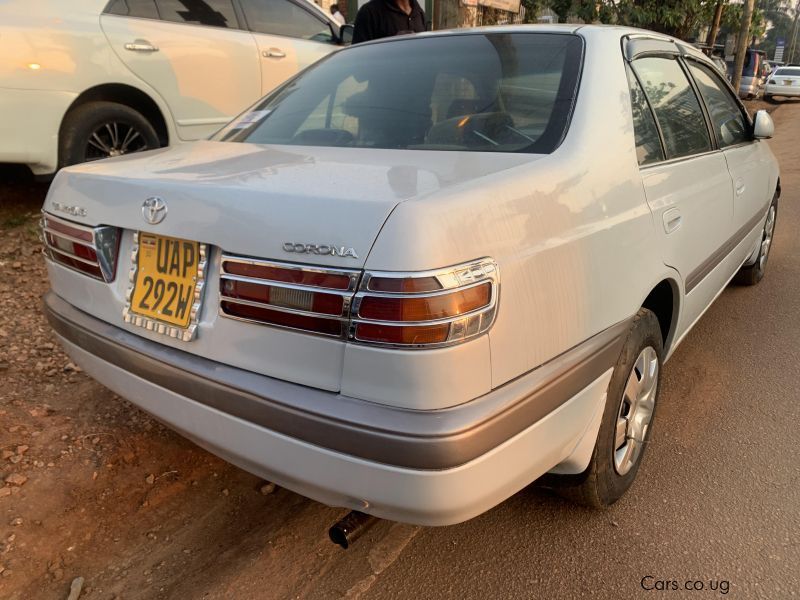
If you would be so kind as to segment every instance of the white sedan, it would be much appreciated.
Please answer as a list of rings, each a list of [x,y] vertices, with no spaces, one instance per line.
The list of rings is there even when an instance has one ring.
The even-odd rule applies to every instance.
[[[771,73],[769,78],[765,87],[764,96],[765,100],[770,100],[776,97],[800,97],[800,66],[788,66],[786,67],[780,67]]]
[[[713,63],[692,47],[654,33],[596,26],[509,26],[380,40],[339,51],[263,99],[209,141],[68,168],[58,174],[43,208],[51,291],[45,301],[48,318],[70,356],[96,379],[207,449],[258,475],[321,502],[396,520],[429,525],[455,524],[486,511],[543,475],[596,507],[615,502],[633,483],[651,435],[663,364],[731,279],[754,285],[765,275],[780,192],[778,165],[766,141],[774,129],[767,112],[751,119]]]
[[[312,63],[339,47],[344,30],[316,5],[305,0],[57,0],[5,0],[0,3],[0,163],[27,164],[35,175],[46,176],[65,166],[208,137],[259,98]]]

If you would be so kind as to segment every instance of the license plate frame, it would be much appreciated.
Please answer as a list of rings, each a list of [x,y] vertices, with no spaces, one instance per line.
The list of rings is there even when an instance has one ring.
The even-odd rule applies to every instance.
[[[189,342],[196,338],[198,319],[203,300],[208,259],[208,247],[205,243],[175,238],[170,236],[135,231],[133,235],[133,241],[131,249],[131,266],[129,278],[129,286],[126,293],[126,303],[122,313],[124,322],[170,338],[185,342]],[[183,243],[195,244],[197,250],[196,269],[189,269],[185,276],[191,275],[194,288],[191,295],[188,321],[185,326],[160,320],[152,315],[144,314],[132,309],[132,303],[136,294],[136,289],[139,276],[140,262],[140,254],[143,250],[142,243],[146,245],[151,244],[153,239],[159,240],[171,240]]]

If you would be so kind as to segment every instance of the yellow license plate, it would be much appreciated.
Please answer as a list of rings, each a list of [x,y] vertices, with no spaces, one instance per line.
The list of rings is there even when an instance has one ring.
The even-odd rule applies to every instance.
[[[136,273],[130,307],[130,312],[181,328],[187,328],[190,323],[198,272],[198,263],[200,259],[199,243],[185,240],[139,232],[139,246]]]

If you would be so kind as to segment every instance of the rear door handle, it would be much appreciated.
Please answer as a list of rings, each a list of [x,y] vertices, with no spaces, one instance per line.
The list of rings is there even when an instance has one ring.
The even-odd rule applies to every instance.
[[[746,187],[744,181],[741,179],[737,179],[735,183],[735,191],[737,195],[742,195],[745,191]]]
[[[137,52],[156,52],[160,49],[146,40],[138,39],[133,42],[124,44],[124,48],[127,50]]]
[[[266,58],[283,58],[287,55],[282,50],[273,47],[266,50],[261,53]]]
[[[682,225],[682,217],[679,210],[676,208],[667,209],[663,214],[663,224],[665,232],[669,234],[677,230]]]

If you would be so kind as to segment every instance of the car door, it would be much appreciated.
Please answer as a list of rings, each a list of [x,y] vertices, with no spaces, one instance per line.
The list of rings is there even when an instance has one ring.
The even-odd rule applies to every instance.
[[[701,105],[677,56],[645,56],[632,61],[629,76],[635,106],[637,99],[644,117],[651,118],[660,138],[660,149],[652,141],[647,150],[639,149],[642,179],[647,200],[653,215],[664,262],[678,271],[683,280],[686,297],[679,327],[685,329],[699,316],[724,284],[706,276],[713,267],[713,258],[731,236],[733,213],[733,197],[732,182],[723,153],[715,150]]]
[[[337,48],[337,41],[333,34],[333,29],[328,19],[310,4],[306,6],[302,4],[305,0],[297,2],[290,0],[240,0],[245,20],[257,43],[260,59],[262,95],[267,93],[297,73]]]
[[[261,93],[259,54],[252,35],[241,28],[231,0],[117,0],[111,3],[101,18],[101,26],[115,52],[131,71],[159,93],[168,105],[174,119],[179,137],[185,141],[207,137],[259,98]]]
[[[743,236],[755,227],[754,221],[764,216],[771,196],[769,188],[770,168],[769,154],[766,150],[766,142],[754,139],[752,135],[752,127],[744,109],[729,88],[709,66],[693,61],[686,61],[706,106],[718,146],[722,149],[733,180],[734,192],[733,221],[733,229]]]

